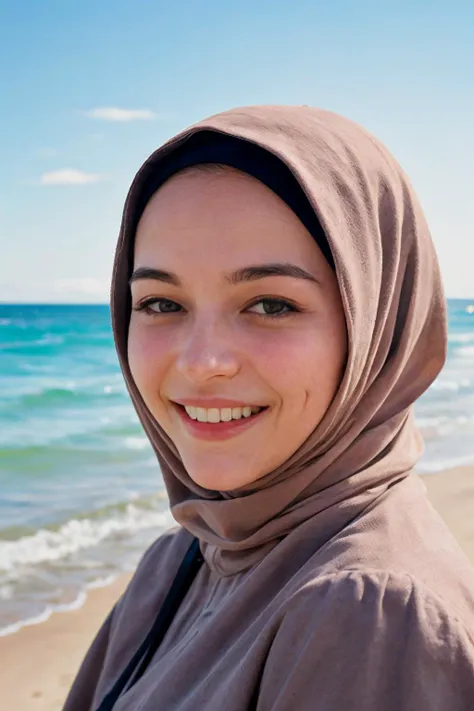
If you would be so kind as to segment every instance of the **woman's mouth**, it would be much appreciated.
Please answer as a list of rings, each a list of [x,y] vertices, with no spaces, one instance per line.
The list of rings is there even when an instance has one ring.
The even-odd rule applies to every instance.
[[[230,408],[203,408],[191,406],[184,406],[185,411],[192,420],[196,420],[200,422],[207,422],[216,424],[220,422],[229,422],[233,420],[240,420],[242,417],[247,418],[259,413],[263,408],[259,407],[249,406]]]
[[[215,407],[207,408],[173,403],[175,409],[178,413],[182,422],[186,425],[188,430],[196,437],[209,440],[221,440],[238,434],[260,421],[264,414],[270,408],[250,405],[235,407],[227,407],[219,408]]]

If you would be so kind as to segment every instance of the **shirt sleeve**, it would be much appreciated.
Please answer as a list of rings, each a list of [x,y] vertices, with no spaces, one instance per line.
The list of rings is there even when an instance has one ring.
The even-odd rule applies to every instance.
[[[256,711],[474,711],[474,643],[472,635],[459,620],[454,611],[447,612],[445,605],[437,596],[419,586],[408,576],[374,572],[370,574],[355,572],[334,575],[316,584],[310,584],[289,602],[263,671]]]

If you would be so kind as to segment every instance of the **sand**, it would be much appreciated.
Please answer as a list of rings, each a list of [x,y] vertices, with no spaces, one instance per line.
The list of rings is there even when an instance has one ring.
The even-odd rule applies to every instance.
[[[53,614],[46,622],[20,629],[17,633],[0,638],[0,710],[5,711],[60,711],[66,696],[85,653],[105,617],[125,588],[130,577],[124,575],[107,587],[91,590],[83,607],[77,610]]]
[[[130,576],[123,576],[110,586],[91,591],[84,606],[78,610],[54,614],[47,622],[22,629],[17,633],[0,639],[0,709],[7,711],[60,711],[69,688],[85,653],[100,625],[126,586]],[[434,505],[439,511],[474,565],[474,467],[457,469],[423,477]]]

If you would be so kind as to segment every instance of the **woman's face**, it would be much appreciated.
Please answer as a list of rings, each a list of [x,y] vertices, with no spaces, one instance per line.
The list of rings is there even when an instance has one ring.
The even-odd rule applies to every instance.
[[[137,228],[131,285],[132,307],[128,346],[131,373],[147,407],[175,445],[192,480],[209,490],[230,491],[252,483],[281,465],[299,448],[320,422],[335,395],[343,373],[347,349],[345,320],[336,277],[309,232],[286,204],[262,183],[245,174],[225,169],[215,174],[194,170],[176,175],[161,187],[148,204]]]

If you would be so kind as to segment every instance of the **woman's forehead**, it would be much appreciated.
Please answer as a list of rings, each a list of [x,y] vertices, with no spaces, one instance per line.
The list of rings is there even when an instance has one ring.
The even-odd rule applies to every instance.
[[[146,206],[138,226],[138,232],[142,226],[150,227],[165,220],[172,220],[177,224],[195,216],[211,221],[216,218],[220,220],[242,218],[240,219],[254,220],[263,215],[268,218],[278,214],[281,220],[282,208],[288,207],[272,190],[252,176],[230,168],[223,167],[214,173],[196,166],[176,174],[163,184],[151,198]]]
[[[149,201],[138,226],[135,243],[135,262],[158,258],[176,260],[182,267],[190,263],[209,262],[231,266],[240,261],[244,264],[265,261],[295,261],[303,266],[316,269],[323,258],[312,236],[287,204],[261,182],[250,176],[231,170],[212,175],[195,171],[175,176],[162,186]]]

